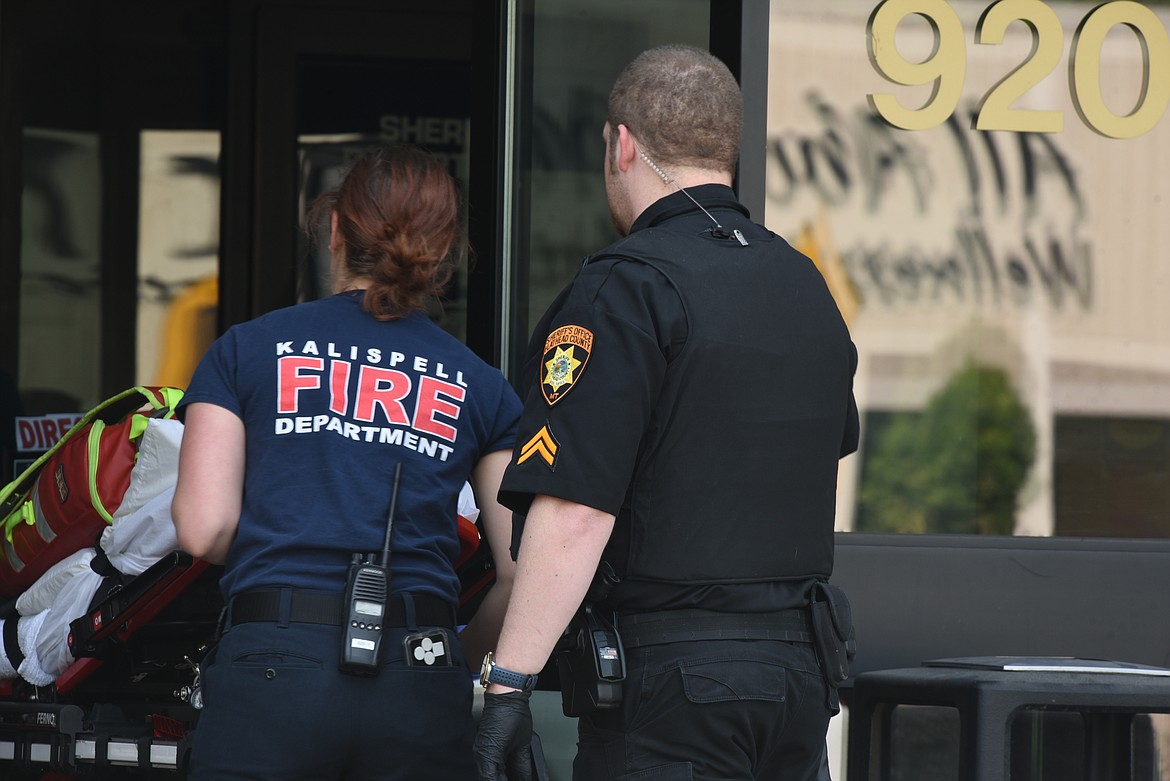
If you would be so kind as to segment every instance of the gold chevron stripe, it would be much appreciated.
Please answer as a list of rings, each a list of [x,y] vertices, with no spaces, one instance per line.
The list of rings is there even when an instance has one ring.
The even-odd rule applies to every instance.
[[[553,468],[559,446],[546,425],[541,428],[522,448],[517,464],[522,464],[536,454],[551,468]]]

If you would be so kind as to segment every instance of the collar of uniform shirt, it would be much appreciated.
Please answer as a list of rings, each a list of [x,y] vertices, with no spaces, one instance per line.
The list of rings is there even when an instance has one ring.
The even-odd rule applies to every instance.
[[[631,226],[631,233],[657,225],[671,218],[691,212],[700,212],[699,208],[683,192],[675,192],[660,199],[643,211]],[[708,209],[731,208],[750,218],[750,214],[746,208],[735,199],[734,191],[725,185],[713,183],[686,188],[690,195]]]

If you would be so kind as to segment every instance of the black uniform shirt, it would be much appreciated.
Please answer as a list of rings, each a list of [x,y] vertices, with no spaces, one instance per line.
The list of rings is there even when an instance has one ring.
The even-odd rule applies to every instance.
[[[685,351],[694,323],[676,279],[630,249],[644,244],[625,238],[587,260],[573,282],[554,301],[534,331],[521,384],[527,393],[514,454],[501,488],[500,500],[522,517],[536,494],[545,494],[590,506],[618,516],[612,558],[623,559],[630,541],[632,517],[639,503],[662,501],[661,490],[700,480],[730,483],[736,470],[767,479],[763,462],[722,464],[723,475],[715,474],[708,463],[701,474],[687,474],[700,460],[686,451],[662,452],[671,439],[665,434],[671,426],[705,429],[711,437],[720,437],[719,419],[687,420],[687,407],[662,403],[679,388],[672,388],[671,365]],[[661,228],[700,264],[740,249],[732,230],[758,245],[783,241],[750,220],[730,189],[719,184],[688,188],[688,192],[706,208],[707,215],[683,192],[664,197],[641,214],[631,228],[631,239],[649,228]],[[756,578],[754,582],[722,582],[681,574],[678,582],[639,578],[626,579],[609,601],[617,607],[639,610],[699,606],[715,609],[752,611],[780,609],[806,603],[812,572],[788,578]],[[857,447],[857,417],[850,393],[850,410],[840,446],[841,455]],[[717,542],[719,518],[707,522]],[[742,335],[743,343],[758,341],[760,335]],[[726,230],[713,237],[716,221]],[[654,470],[655,489],[646,490]],[[730,407],[745,397],[726,399]],[[665,479],[667,468],[680,473]],[[800,257],[784,244],[783,251]],[[843,403],[839,418],[847,418]]]

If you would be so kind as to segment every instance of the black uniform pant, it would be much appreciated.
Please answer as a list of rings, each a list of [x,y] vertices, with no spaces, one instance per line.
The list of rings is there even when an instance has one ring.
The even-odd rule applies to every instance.
[[[476,781],[473,755],[472,679],[453,631],[446,630],[452,666],[406,666],[401,645],[409,629],[385,629],[383,666],[376,678],[364,678],[338,672],[341,627],[294,623],[282,627],[269,621],[233,625],[223,636],[204,665],[202,677],[205,706],[196,729],[189,776],[196,781],[251,779],[257,781],[366,779],[382,781]]]
[[[836,691],[830,688],[820,669],[811,643],[764,640],[704,640],[645,646],[629,650],[622,707],[580,718],[578,752],[574,764],[573,781],[815,781],[828,777],[825,765],[825,738],[830,718],[839,710]]]

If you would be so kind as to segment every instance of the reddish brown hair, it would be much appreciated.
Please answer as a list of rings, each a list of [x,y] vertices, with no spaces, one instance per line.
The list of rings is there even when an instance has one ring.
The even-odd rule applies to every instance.
[[[421,308],[428,297],[440,294],[452,275],[451,250],[462,240],[459,217],[459,198],[455,182],[441,162],[427,151],[408,145],[374,147],[357,158],[337,189],[325,194],[315,203],[308,224],[321,225],[321,216],[337,213],[337,231],[343,245],[346,272],[352,277],[368,279],[363,302],[364,309],[378,320],[393,320]]]

